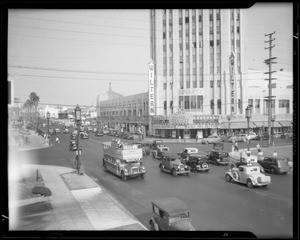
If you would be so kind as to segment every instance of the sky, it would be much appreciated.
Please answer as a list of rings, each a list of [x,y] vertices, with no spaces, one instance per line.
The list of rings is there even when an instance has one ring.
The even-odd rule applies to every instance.
[[[31,92],[36,92],[40,99],[40,104],[75,105],[96,105],[96,99],[99,94],[101,100],[106,100],[106,93],[111,82],[112,90],[126,96],[146,92],[148,87],[148,64],[150,60],[150,37],[149,10],[78,10],[10,9],[8,17],[8,78],[14,79],[14,96],[20,98],[21,102],[26,102]],[[288,71],[292,71],[293,11],[292,3],[257,3],[247,10],[247,47],[248,69],[268,70],[263,60],[268,58],[268,51],[264,49],[268,45],[263,42],[269,39],[264,35],[275,31],[274,40],[273,56],[278,57],[275,71],[283,68]]]

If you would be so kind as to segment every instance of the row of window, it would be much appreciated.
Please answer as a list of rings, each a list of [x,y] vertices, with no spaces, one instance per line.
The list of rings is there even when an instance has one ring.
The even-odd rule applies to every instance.
[[[147,113],[147,111],[143,111],[142,109],[137,110],[136,109],[132,110],[127,110],[111,111],[104,111],[100,112],[100,115],[103,116],[135,116],[142,117],[143,115],[143,114]]]

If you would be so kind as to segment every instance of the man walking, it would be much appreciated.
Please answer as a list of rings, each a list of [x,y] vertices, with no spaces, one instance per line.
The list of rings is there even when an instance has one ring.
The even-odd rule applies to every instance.
[[[234,144],[234,151],[239,151],[238,144],[237,140]]]

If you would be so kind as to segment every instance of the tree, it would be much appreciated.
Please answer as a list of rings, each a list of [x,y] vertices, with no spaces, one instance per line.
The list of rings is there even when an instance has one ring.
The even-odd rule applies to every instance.
[[[29,97],[30,103],[31,101],[31,107],[32,105],[35,109],[35,115],[36,115],[38,103],[40,100],[39,96],[34,92],[32,92]]]

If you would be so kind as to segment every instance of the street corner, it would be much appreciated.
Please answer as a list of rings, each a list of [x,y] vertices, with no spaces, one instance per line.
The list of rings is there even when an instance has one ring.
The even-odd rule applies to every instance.
[[[91,189],[95,188],[96,189],[97,188],[98,190],[92,190],[101,192],[102,190],[100,186],[91,178],[85,174],[81,174],[79,175],[74,169],[74,171],[61,174],[60,175],[66,185],[70,191],[75,190]]]

